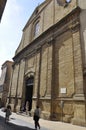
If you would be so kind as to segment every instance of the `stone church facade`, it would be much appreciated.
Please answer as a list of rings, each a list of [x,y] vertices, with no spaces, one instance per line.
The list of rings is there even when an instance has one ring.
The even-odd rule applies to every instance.
[[[20,107],[25,105],[27,100],[29,102],[30,109],[32,112],[37,104],[41,107],[42,113],[42,118],[60,121],[69,122],[80,125],[86,125],[86,18],[85,20],[86,14],[86,0],[71,0],[67,1],[63,0],[45,0],[42,4],[37,7],[26,24],[23,30],[23,33],[20,44],[15,53],[14,60],[13,70],[11,78],[9,95],[8,96],[8,103],[10,103],[14,111],[19,111]]]

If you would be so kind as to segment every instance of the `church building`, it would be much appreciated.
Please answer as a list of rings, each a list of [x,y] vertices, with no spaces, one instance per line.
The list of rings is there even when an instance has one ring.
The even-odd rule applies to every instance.
[[[32,113],[36,106],[39,105],[42,111],[42,118],[50,120],[61,121],[84,126],[86,125],[86,0],[46,0],[39,5],[38,5],[27,22],[23,30],[22,38],[18,47],[16,50],[15,55],[13,59],[14,61],[12,74],[10,84],[10,88],[8,98],[8,103],[10,103],[14,111],[19,111],[21,107],[25,107],[27,100],[29,103],[29,109]]]

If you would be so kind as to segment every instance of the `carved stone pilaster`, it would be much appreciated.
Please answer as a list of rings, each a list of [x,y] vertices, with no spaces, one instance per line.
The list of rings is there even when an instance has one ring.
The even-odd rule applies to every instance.
[[[75,94],[74,99],[84,100],[84,92],[83,87],[84,89],[83,82],[83,71],[82,67],[83,69],[82,62],[82,55],[81,50],[80,37],[80,33],[78,25],[77,27],[76,25],[73,29],[72,35],[73,39],[73,44],[74,58],[74,70],[75,80],[74,78],[75,82]]]

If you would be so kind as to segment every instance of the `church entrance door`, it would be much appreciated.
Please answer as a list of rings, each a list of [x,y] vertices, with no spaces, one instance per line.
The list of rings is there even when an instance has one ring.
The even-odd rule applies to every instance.
[[[25,99],[25,108],[26,106],[27,101],[29,105],[28,104],[28,108],[29,112],[32,108],[32,103],[33,89],[34,77],[33,76],[29,77],[26,81],[26,86]]]

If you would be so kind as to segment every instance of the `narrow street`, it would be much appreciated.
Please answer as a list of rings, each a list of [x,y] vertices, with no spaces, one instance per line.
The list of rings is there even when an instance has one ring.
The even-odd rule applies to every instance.
[[[19,126],[9,123],[6,124],[4,118],[2,117],[0,117],[0,130],[35,130],[33,129],[21,126]]]

